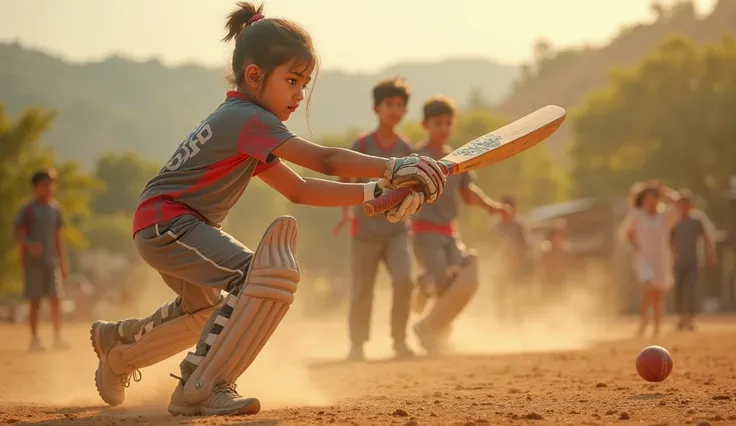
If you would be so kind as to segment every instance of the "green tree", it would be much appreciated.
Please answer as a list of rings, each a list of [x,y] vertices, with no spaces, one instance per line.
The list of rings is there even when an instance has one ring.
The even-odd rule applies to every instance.
[[[137,259],[137,252],[131,234],[131,224],[132,220],[131,216],[123,213],[113,213],[115,214],[98,215],[85,220],[82,230],[89,247],[104,249],[112,253],[116,253],[125,254],[131,260]]]
[[[83,247],[86,242],[77,226],[81,220],[89,215],[88,203],[93,192],[99,188],[97,181],[81,172],[78,164],[71,162],[56,164],[52,152],[42,147],[39,142],[42,135],[50,126],[55,114],[36,109],[26,110],[16,121],[11,121],[0,104],[0,149],[0,197],[3,201],[0,205],[0,292],[17,290],[17,281],[20,276],[19,256],[13,234],[14,230],[13,223],[21,205],[31,197],[30,178],[37,169],[53,167],[57,169],[59,187],[57,198],[61,205],[67,224],[64,237],[72,248]]]
[[[574,135],[572,147],[574,193],[581,196],[619,196],[627,190],[632,182],[657,177],[673,187],[688,187],[707,198],[715,199],[721,196],[727,185],[728,176],[736,169],[736,159],[732,137],[736,130],[733,114],[736,109],[736,39],[727,37],[717,44],[701,47],[682,37],[673,37],[662,44],[637,67],[612,72],[609,86],[589,96],[581,108],[571,113]]]
[[[111,152],[103,155],[97,160],[94,174],[105,186],[105,190],[97,194],[92,201],[92,209],[96,214],[125,213],[132,214],[138,203],[140,195],[148,180],[155,176],[160,168],[159,164],[145,160],[135,153],[129,152]]]

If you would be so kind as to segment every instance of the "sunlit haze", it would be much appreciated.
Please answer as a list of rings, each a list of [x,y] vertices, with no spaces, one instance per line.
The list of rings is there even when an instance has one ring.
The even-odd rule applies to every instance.
[[[495,59],[505,63],[517,63],[530,58],[532,42],[543,36],[557,46],[603,43],[616,33],[621,25],[654,19],[647,0],[514,0],[458,0],[453,2],[433,0],[374,0],[367,2],[336,0],[271,0],[265,2],[265,15],[291,18],[306,27],[312,35],[325,67],[350,71],[373,71],[398,62],[417,61],[434,61],[447,58],[476,57]],[[19,41],[26,47],[37,48],[75,62],[101,59],[113,53],[139,59],[157,58],[168,64],[194,62],[212,66],[224,66],[230,47],[219,41],[223,34],[224,16],[235,6],[232,0],[189,1],[177,0],[130,0],[122,2],[91,0],[0,0],[0,41]],[[699,13],[708,13],[713,7],[716,0],[695,0]]]

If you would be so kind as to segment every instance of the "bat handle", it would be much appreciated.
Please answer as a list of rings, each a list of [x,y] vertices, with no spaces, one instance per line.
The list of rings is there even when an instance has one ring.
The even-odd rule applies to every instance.
[[[402,187],[380,196],[363,204],[363,211],[366,216],[371,217],[385,212],[401,204],[407,196],[411,194],[413,190],[407,187]],[[440,161],[438,164],[447,178],[452,172],[452,170],[450,166],[444,162]]]
[[[401,204],[407,196],[411,194],[413,190],[407,187],[402,187],[382,195],[372,200],[368,201],[363,204],[363,211],[366,216],[371,217],[385,212]]]

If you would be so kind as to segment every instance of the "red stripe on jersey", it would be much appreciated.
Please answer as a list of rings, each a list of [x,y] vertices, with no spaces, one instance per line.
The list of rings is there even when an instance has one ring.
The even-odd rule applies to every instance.
[[[242,128],[238,138],[238,151],[242,154],[251,156],[266,164],[268,156],[274,148],[280,141],[274,137],[270,127],[264,123],[259,118],[257,114],[249,118]]]
[[[253,158],[245,155],[237,155],[212,164],[208,168],[197,183],[183,190],[154,196],[142,201],[138,206],[133,216],[133,235],[140,230],[157,223],[161,223],[188,214],[194,215],[206,220],[196,211],[177,200],[184,194],[204,189],[223,178],[244,163]],[[262,163],[257,164],[256,170],[260,173],[278,162],[271,162],[273,164],[260,167]]]
[[[235,98],[250,102],[250,99],[244,94],[240,92],[236,91],[227,91],[226,96],[226,98]]]
[[[415,219],[411,221],[412,231],[414,234],[425,233],[435,233],[446,236],[452,237],[457,235],[456,227],[454,221],[447,224],[437,224],[432,222],[417,220]]]

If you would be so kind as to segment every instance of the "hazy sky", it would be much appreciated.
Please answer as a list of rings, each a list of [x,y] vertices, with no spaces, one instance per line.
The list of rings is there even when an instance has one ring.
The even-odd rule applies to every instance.
[[[530,58],[532,42],[543,36],[558,46],[606,42],[622,24],[653,19],[649,9],[649,0],[315,0],[265,0],[265,15],[291,18],[307,28],[312,34],[324,66],[331,69],[339,68],[350,71],[372,71],[400,61],[429,61],[451,57],[486,57],[509,63],[516,63]],[[231,47],[219,41],[223,34],[224,16],[235,6],[232,0],[0,0],[0,41],[18,40],[26,46],[39,48],[76,62],[103,58],[111,53],[119,53],[138,59],[156,57],[168,64],[196,62],[213,66],[225,66]],[[710,12],[717,0],[694,0],[700,13]]]

